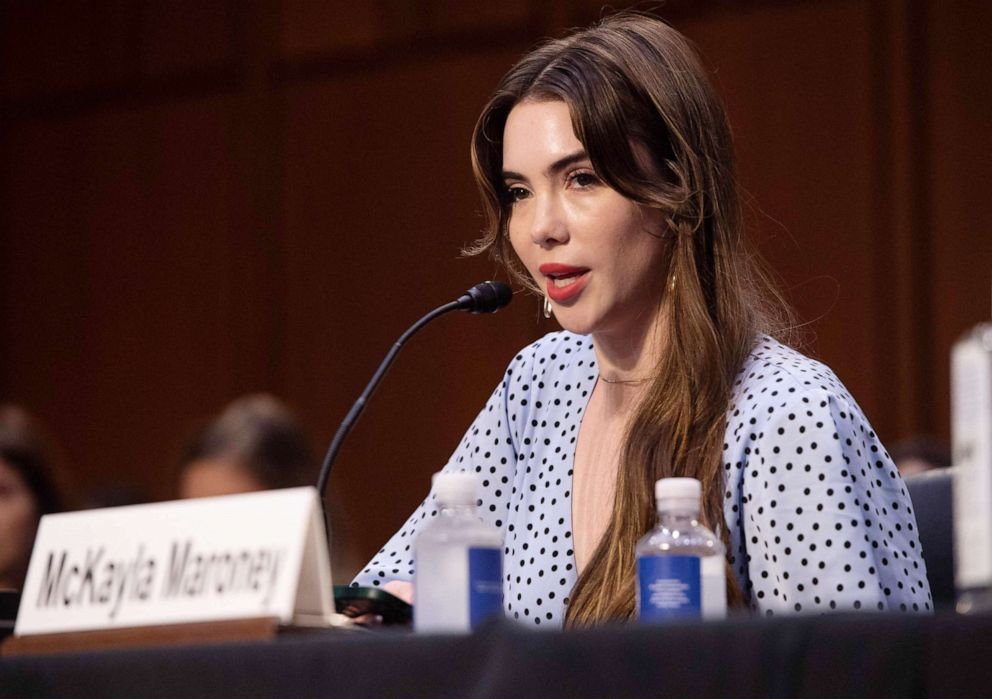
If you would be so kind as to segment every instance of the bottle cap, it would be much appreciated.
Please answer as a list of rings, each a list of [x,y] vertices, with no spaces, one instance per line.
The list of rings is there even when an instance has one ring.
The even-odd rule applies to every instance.
[[[698,511],[701,494],[701,484],[697,479],[680,477],[681,478],[667,478],[659,479],[655,485],[655,495],[659,509],[678,509]]]
[[[438,501],[443,505],[453,506],[464,505],[476,505],[476,494],[477,478],[474,473],[460,472],[449,473],[439,472],[432,475],[432,488]]]

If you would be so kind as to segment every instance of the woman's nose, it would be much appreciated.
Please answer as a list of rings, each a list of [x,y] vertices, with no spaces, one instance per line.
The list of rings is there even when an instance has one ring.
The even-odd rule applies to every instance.
[[[534,243],[543,247],[551,247],[568,241],[568,230],[560,204],[553,196],[535,197],[534,213],[531,223],[531,237]]]

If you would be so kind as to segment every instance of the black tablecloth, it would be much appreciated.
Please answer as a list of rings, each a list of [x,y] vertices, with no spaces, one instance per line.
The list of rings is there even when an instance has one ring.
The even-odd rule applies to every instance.
[[[574,632],[533,631],[506,623],[495,624],[469,636],[419,636],[397,632],[364,633],[329,632],[283,635],[275,641],[0,659],[0,696],[129,697],[162,696],[477,696],[552,697],[659,696],[682,697],[923,697],[992,696],[992,616],[899,616],[865,614],[856,616],[806,617],[775,619],[733,619],[720,623],[651,627],[626,626]]]

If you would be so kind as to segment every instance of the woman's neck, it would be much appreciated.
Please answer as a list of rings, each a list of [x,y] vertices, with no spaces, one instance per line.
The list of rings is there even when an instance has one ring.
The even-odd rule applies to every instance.
[[[608,333],[594,333],[592,337],[600,378],[597,387],[609,398],[608,402],[619,408],[624,407],[639,397],[652,380],[665,342],[664,313],[658,313],[651,319],[632,328],[628,326],[624,332]]]

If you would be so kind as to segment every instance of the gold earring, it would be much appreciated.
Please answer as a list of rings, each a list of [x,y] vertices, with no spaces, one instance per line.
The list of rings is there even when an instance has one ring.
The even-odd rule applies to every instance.
[[[676,277],[675,273],[673,273],[670,278],[669,289],[670,293],[674,293],[675,289],[676,281]]]
[[[552,312],[552,308],[550,300],[547,296],[544,296],[543,305],[543,314],[545,318],[551,318]]]

